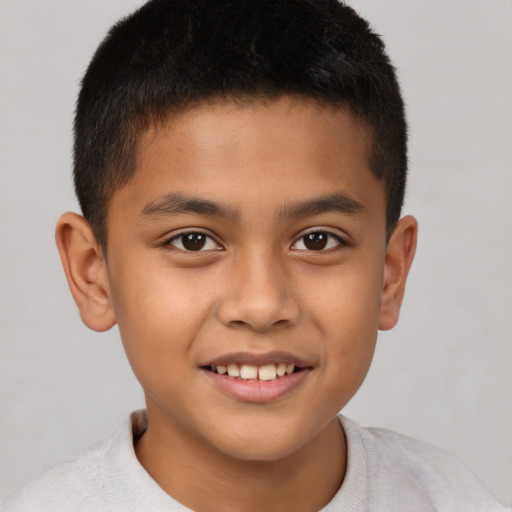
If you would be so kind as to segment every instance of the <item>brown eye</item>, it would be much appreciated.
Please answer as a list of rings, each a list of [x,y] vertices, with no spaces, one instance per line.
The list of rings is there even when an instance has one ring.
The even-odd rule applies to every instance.
[[[292,246],[292,250],[311,251],[316,251],[318,252],[334,248],[345,245],[342,239],[338,236],[326,231],[312,231],[299,238]]]
[[[206,236],[201,233],[189,233],[181,236],[183,246],[186,250],[195,251],[199,250],[203,248],[206,242]]]
[[[167,242],[167,244],[181,251],[192,252],[218,250],[223,250],[211,237],[204,233],[200,232],[189,232],[187,233],[182,233],[174,237]]]
[[[323,232],[316,232],[307,234],[303,237],[304,245],[308,250],[318,251],[323,249],[327,246],[328,238],[328,234]]]

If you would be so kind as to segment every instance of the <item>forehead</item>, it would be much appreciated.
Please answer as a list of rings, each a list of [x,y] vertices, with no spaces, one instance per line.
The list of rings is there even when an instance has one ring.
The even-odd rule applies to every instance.
[[[210,102],[204,102],[166,117],[163,122],[154,123],[139,137],[139,157],[163,139],[170,150],[178,148],[188,151],[187,157],[193,157],[199,152],[204,153],[211,149],[239,151],[246,142],[250,141],[258,151],[258,161],[272,151],[273,146],[280,145],[286,150],[287,142],[302,143],[293,149],[299,157],[303,150],[309,152],[313,149],[319,150],[324,157],[329,157],[335,148],[355,144],[364,156],[369,156],[371,149],[371,132],[364,121],[352,113],[349,108],[333,106],[313,99],[290,96],[284,96],[277,99],[251,99],[244,101],[215,99]],[[325,151],[327,145],[331,145],[331,151]]]
[[[345,109],[320,104],[316,101],[285,97],[278,100],[256,101],[242,104],[226,101],[219,101],[194,107],[151,126],[139,139],[135,173],[129,183],[114,195],[112,206],[121,203],[123,198],[141,211],[163,194],[178,193],[227,203],[235,209],[258,201],[260,209],[271,202],[276,208],[292,197],[300,200],[346,190],[352,195],[364,197],[370,183],[384,197],[384,186],[371,175],[368,162],[371,146],[371,136],[365,124]]]

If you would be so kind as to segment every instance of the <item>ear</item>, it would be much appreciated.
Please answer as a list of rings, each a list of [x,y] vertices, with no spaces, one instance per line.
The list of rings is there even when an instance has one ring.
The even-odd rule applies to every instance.
[[[105,259],[100,245],[97,241],[89,224],[83,217],[74,213],[65,213],[60,218],[57,224],[55,238],[69,287],[80,313],[81,318],[85,325],[95,331],[105,331],[111,328],[116,322],[111,300],[109,283]]]
[[[407,216],[399,220],[399,221],[388,243],[385,260],[384,269],[383,289],[382,293],[380,310],[379,325],[379,330],[389,330],[395,326],[399,317],[399,313],[403,298],[407,276],[413,260],[416,248],[418,227],[416,219],[411,216]]]

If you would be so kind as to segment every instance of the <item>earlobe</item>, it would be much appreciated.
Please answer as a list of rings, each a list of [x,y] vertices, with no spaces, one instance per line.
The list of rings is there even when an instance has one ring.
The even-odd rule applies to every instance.
[[[411,216],[407,216],[399,220],[399,221],[388,243],[384,268],[384,276],[380,310],[379,325],[379,330],[388,330],[394,327],[398,321],[400,309],[404,294],[406,281],[414,256],[416,248],[418,227],[416,219]]]
[[[88,222],[82,217],[74,213],[65,213],[60,218],[57,224],[55,238],[70,290],[78,307],[82,321],[91,329],[97,331],[105,331],[111,328],[116,322],[110,296],[110,290],[105,260],[100,245],[96,239]]]

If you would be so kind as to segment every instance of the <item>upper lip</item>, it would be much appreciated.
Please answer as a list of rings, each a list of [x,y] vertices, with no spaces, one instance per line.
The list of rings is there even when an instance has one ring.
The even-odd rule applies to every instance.
[[[298,367],[305,367],[312,366],[292,353],[281,351],[272,351],[259,354],[250,352],[236,352],[222,355],[206,362],[203,366],[225,366],[229,364],[244,364],[258,366],[262,366],[274,363],[280,363],[293,364]]]

